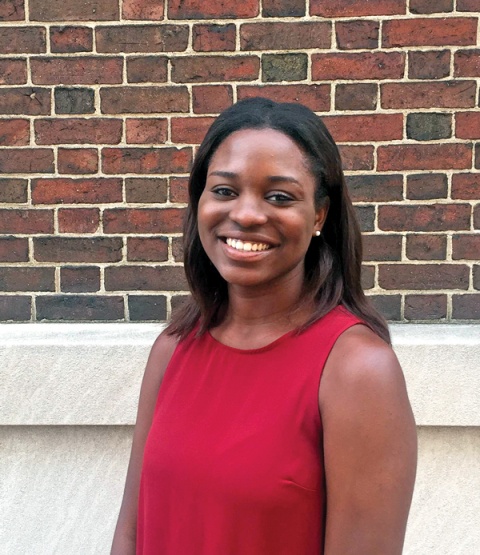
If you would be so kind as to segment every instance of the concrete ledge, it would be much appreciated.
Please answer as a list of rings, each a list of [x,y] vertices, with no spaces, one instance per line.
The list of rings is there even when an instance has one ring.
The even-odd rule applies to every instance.
[[[150,347],[163,326],[159,324],[0,324],[0,382],[1,386],[0,425],[130,425],[134,423],[139,386]],[[423,426],[480,426],[480,325],[432,325],[398,324],[391,327],[394,346],[405,372],[408,387],[418,425]]]

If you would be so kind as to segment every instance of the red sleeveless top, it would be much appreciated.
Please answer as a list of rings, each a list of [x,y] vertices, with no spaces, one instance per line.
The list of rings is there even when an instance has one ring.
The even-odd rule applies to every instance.
[[[267,346],[258,349],[242,350],[223,345],[207,333],[198,339],[193,332],[177,346],[164,376],[145,450],[140,489],[137,536],[137,555],[318,555],[323,553],[325,518],[325,484],[322,445],[322,426],[318,405],[318,389],[325,362],[336,340],[343,331],[361,321],[341,307],[337,307],[302,333],[289,332]]]

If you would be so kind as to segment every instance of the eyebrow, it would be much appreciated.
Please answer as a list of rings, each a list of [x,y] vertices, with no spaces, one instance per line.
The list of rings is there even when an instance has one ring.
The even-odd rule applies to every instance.
[[[290,176],[274,175],[268,177],[268,180],[273,183],[277,183],[288,182],[296,184],[299,184],[298,180]],[[218,176],[233,179],[238,178],[238,174],[234,172],[223,171],[217,170],[219,171],[213,171],[208,174],[210,176]]]

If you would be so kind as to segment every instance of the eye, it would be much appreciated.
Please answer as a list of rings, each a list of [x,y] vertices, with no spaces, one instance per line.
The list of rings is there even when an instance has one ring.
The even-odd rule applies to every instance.
[[[219,186],[212,189],[212,193],[215,195],[219,197],[226,197],[226,198],[230,197],[235,196],[235,192],[230,188],[225,186]]]
[[[267,200],[271,201],[277,204],[286,204],[294,201],[294,198],[290,195],[286,193],[282,192],[273,192],[266,196]]]

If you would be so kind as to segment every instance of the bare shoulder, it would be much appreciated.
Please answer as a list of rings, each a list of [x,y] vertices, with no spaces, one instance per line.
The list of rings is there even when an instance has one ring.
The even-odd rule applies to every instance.
[[[147,364],[145,371],[144,381],[148,381],[159,386],[172,356],[178,343],[178,337],[166,334],[164,330],[156,339],[150,351]]]

